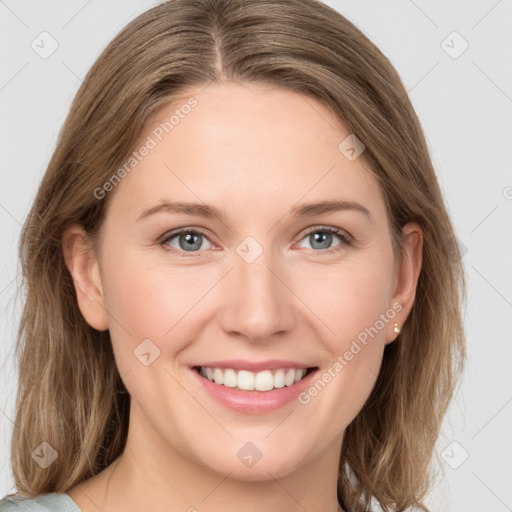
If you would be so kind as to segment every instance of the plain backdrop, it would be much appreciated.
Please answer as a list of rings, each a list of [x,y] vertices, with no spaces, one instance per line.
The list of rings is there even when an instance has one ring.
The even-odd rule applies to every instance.
[[[358,26],[389,57],[403,79],[424,128],[438,177],[463,253],[468,282],[468,296],[465,319],[468,347],[468,366],[446,418],[438,444],[439,464],[435,487],[427,502],[432,511],[497,512],[512,510],[512,335],[512,66],[512,0],[448,1],[444,0],[326,1]],[[156,3],[145,0],[80,0],[56,1],[0,0],[0,106],[1,110],[0,263],[1,344],[0,353],[0,496],[14,491],[10,462],[10,440],[12,435],[17,373],[12,355],[20,309],[13,299],[20,280],[16,249],[20,230],[55,146],[57,136],[79,83],[104,47],[128,21]]]

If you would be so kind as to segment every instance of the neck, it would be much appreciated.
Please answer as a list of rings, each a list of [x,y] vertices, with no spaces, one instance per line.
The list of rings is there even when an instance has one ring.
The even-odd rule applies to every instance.
[[[175,511],[202,512],[214,511],[233,512],[237,511],[254,512],[265,510],[286,510],[290,512],[343,512],[337,500],[337,478],[342,435],[320,452],[304,459],[301,465],[292,471],[275,474],[265,470],[265,457],[259,461],[258,475],[253,480],[234,478],[232,472],[220,473],[206,461],[194,460],[186,456],[186,447],[176,443],[172,446],[165,442],[144,419],[141,409],[132,407],[128,437],[124,452],[109,468],[102,499],[99,495],[101,510],[111,512],[134,512],[147,509],[153,512]],[[271,454],[274,459],[279,454]]]

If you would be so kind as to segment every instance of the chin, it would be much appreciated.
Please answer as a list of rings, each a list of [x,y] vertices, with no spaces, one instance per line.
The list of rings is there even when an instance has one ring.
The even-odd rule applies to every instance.
[[[277,447],[271,446],[269,442],[253,443],[247,441],[243,443],[237,443],[236,449],[227,451],[223,454],[222,458],[217,458],[214,463],[212,469],[225,475],[229,474],[229,478],[243,481],[265,481],[284,476],[294,471],[301,463],[305,450],[301,448],[299,453],[286,453]],[[229,456],[231,452],[234,456]]]

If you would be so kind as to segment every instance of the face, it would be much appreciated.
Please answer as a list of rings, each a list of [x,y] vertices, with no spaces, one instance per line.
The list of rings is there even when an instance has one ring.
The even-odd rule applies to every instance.
[[[400,270],[394,260],[383,195],[376,179],[342,142],[351,134],[320,101],[286,90],[262,86],[225,84],[193,90],[161,111],[139,142],[152,147],[111,193],[106,219],[101,231],[97,264],[94,273],[105,309],[117,365],[132,399],[130,428],[150,443],[156,457],[175,452],[201,466],[246,480],[283,475],[327,453],[338,454],[344,430],[361,409],[375,384],[386,343],[394,341],[393,324],[405,320],[400,293]],[[161,127],[178,108],[179,113],[167,134]],[[297,383],[289,368],[310,369]],[[259,386],[277,386],[271,390],[238,390],[238,386],[251,388],[251,381]],[[80,305],[91,324],[101,314]],[[339,202],[339,208],[304,207],[323,202]],[[194,203],[197,207],[164,207],[163,203]],[[192,108],[182,108],[193,96]],[[206,378],[196,370],[205,367]],[[259,458],[256,464],[243,462]]]

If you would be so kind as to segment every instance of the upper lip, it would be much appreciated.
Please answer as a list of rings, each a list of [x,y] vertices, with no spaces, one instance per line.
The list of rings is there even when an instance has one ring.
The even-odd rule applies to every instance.
[[[253,372],[256,372],[269,369],[291,368],[306,369],[314,367],[313,365],[304,364],[296,361],[275,359],[257,362],[240,359],[228,360],[208,362],[192,366],[197,367],[224,368],[224,369],[228,368],[238,370],[245,370]]]

